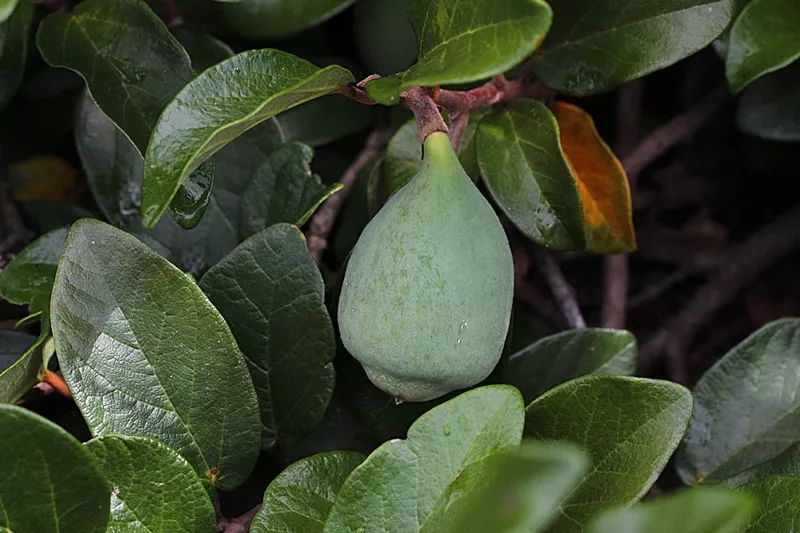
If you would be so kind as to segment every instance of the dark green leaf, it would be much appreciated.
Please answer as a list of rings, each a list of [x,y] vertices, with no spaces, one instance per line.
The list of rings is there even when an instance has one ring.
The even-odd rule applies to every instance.
[[[460,477],[457,483],[468,495],[455,501],[453,505],[448,506],[442,527],[434,531],[458,533],[514,532],[539,531],[558,514],[558,506],[574,487],[589,467],[588,457],[578,448],[565,443],[546,444],[535,441],[524,441],[519,449],[495,455],[489,462],[487,476],[473,476],[473,467],[468,467]]]
[[[0,455],[3,459],[3,473],[0,477],[0,530],[10,532],[63,532],[104,533],[108,519],[110,489],[97,469],[93,457],[77,440],[61,428],[38,415],[19,407],[0,404]]]
[[[28,51],[28,42],[34,7],[29,1],[23,1],[18,4],[10,17],[4,22],[0,22],[0,109],[4,108],[10,101],[16,93],[23,78]]]
[[[406,69],[413,65],[417,57],[417,40],[415,32],[409,21],[407,12],[408,0],[359,0],[354,7],[354,37],[361,61],[367,70],[382,75],[389,75]]]
[[[560,145],[558,125],[552,113],[543,103],[531,100],[518,100],[505,108],[494,112],[481,121],[477,135],[477,155],[483,178],[492,196],[500,208],[523,233],[536,242],[555,249],[582,249],[585,244],[581,202],[578,189]]]
[[[542,58],[535,66],[535,73],[548,85],[561,92],[581,96],[608,91],[626,81],[641,77],[654,71],[667,67],[705,47],[724,31],[732,16],[731,0],[596,0],[588,3],[583,0],[560,0],[553,3],[553,26],[542,48]]]
[[[271,153],[266,159],[253,173],[242,195],[240,222],[240,236],[244,238],[275,224],[284,222],[302,226],[324,200],[341,188],[341,183],[330,186],[323,185],[319,176],[311,173],[310,167],[313,151],[307,146],[294,142],[285,145]]]
[[[201,286],[229,323],[248,363],[260,402],[264,443],[268,446],[295,439],[307,432],[321,421],[332,395],[335,377],[332,362],[335,351],[335,341],[331,321],[324,303],[324,288],[321,276],[308,251],[304,238],[297,228],[288,224],[277,224],[251,237],[215,266],[202,278]]]
[[[774,476],[755,481],[743,487],[747,494],[751,495],[760,501],[760,505],[754,517],[743,531],[750,533],[791,533],[797,531],[800,525],[800,476]]]
[[[694,388],[696,407],[678,461],[678,470],[685,483],[692,484],[705,480],[720,481],[774,458],[800,439],[800,368],[797,364],[800,354],[800,319],[786,319],[773,322],[761,328],[729,352],[705,373]]]
[[[484,467],[491,464],[490,459],[494,454],[516,448],[520,441],[523,422],[522,399],[515,388],[497,385],[474,389],[432,409],[417,420],[409,430],[407,439],[389,441],[373,452],[345,481],[334,504],[325,527],[325,532],[382,531],[388,528],[399,531],[436,531],[435,526],[442,523],[444,512],[449,504],[469,494],[460,490],[459,475],[467,467],[473,468],[476,476],[488,476],[489,472]]]
[[[771,140],[800,142],[800,62],[760,79],[744,91],[740,99],[737,114],[737,125],[747,133]]]
[[[175,451],[159,441],[142,437],[107,436],[87,442],[86,446],[93,455],[102,474],[112,485],[110,522],[106,533],[120,533],[138,531],[166,533],[206,533],[214,531],[216,527],[215,511],[207,492],[191,465]]]
[[[588,530],[591,533],[616,533],[627,532],[672,533],[679,531],[683,533],[739,533],[757,508],[756,502],[748,496],[734,491],[715,487],[700,487],[695,489],[686,490],[626,509],[615,510],[605,513],[592,522]]]
[[[136,145],[141,153],[145,152],[151,132],[159,115],[169,101],[194,75],[188,54],[155,13],[141,0],[87,0],[82,2],[71,12],[52,13],[41,23],[37,36],[38,47],[46,61],[53,66],[67,67],[81,75],[86,81],[93,98],[108,117],[116,123]]]
[[[201,29],[193,26],[188,26],[184,24],[171,29],[173,33],[190,56],[193,69],[197,72],[201,72],[206,69],[234,55],[232,50],[228,45]]]
[[[543,338],[511,356],[503,371],[504,381],[519,388],[526,402],[531,401],[553,387],[570,380],[587,374],[601,374],[632,375],[635,370],[637,351],[636,339],[630,332],[622,330],[602,329],[578,329],[564,332]]]
[[[280,131],[274,119],[263,123],[221,150],[215,158],[215,182],[207,214],[196,228],[188,231],[181,228],[169,217],[164,217],[153,231],[147,232],[141,226],[139,211],[143,165],[141,155],[124,135],[97,107],[87,95],[79,104],[75,122],[76,143],[90,188],[100,209],[111,222],[134,232],[168,259],[185,270],[197,273],[202,272],[222,258],[238,244],[239,216],[243,190],[253,171],[268,153],[282,142]]]
[[[593,466],[561,507],[561,515],[552,531],[575,531],[586,527],[589,520],[599,512],[610,507],[629,505],[639,500],[655,481],[682,438],[692,410],[692,400],[689,391],[674,383],[647,379],[601,375],[593,375],[572,380],[545,393],[526,408],[525,435],[546,440],[568,440],[580,445],[588,452]]]
[[[223,10],[226,21],[242,36],[254,39],[279,38],[293,34],[322,22],[349,6],[356,0],[243,0],[231,2],[226,1]]]
[[[44,329],[45,333],[38,338],[24,333],[8,330],[0,330],[0,403],[14,403],[38,382],[43,369],[42,358],[40,348],[49,333],[49,324]]]
[[[216,475],[219,488],[233,488],[248,475],[258,454],[260,435],[257,399],[242,356],[227,325],[190,276],[184,274],[131,235],[100,222],[86,219],[73,224],[58,271],[51,302],[53,329],[61,370],[94,436],[112,434],[154,437],[177,449],[201,475]]]
[[[728,43],[726,61],[726,75],[732,91],[737,92],[763,75],[777,70],[800,58],[800,4],[795,0],[752,0],[742,11],[731,28]]]
[[[335,451],[318,454],[293,463],[274,479],[266,489],[262,506],[251,525],[250,533],[321,533],[337,494],[348,475],[366,458],[362,453],[343,451]]]
[[[0,296],[13,303],[21,305],[29,305],[38,297],[49,295],[52,289],[58,263],[67,237],[68,229],[63,228],[45,234],[24,248],[0,273]]]
[[[164,110],[152,134],[145,159],[145,172],[142,203],[143,224],[147,227],[153,227],[171,201],[185,177],[216,152],[254,126],[281,112],[318,97],[331,93],[354,78],[348,71],[336,65],[320,69],[305,61],[290,54],[270,49],[243,52],[206,70],[187,85]]]
[[[401,91],[416,86],[431,86],[471,82],[487,78],[510,69],[522,61],[538,47],[550,27],[552,15],[550,7],[543,0],[474,0],[465,3],[458,0],[409,0],[409,18],[417,34],[419,46],[418,62],[410,68],[398,74],[371,81],[365,86],[371,97],[380,103],[395,104]]]
[[[340,96],[330,95],[304,104],[281,114],[277,117],[284,135],[287,141],[299,141],[314,147],[326,144],[367,128],[373,120],[373,113],[371,108]]]

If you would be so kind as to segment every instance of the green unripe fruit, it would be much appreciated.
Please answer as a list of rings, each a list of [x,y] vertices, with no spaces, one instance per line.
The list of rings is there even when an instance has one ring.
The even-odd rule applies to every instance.
[[[487,377],[499,360],[508,329],[513,295],[513,264],[507,238],[494,211],[464,171],[445,134],[436,132],[427,137],[424,146],[424,160],[418,173],[392,197],[366,227],[353,250],[345,276],[338,311],[338,320],[343,343],[348,350],[363,366],[370,380],[385,392],[405,401],[426,401],[456,390],[474,385]]]

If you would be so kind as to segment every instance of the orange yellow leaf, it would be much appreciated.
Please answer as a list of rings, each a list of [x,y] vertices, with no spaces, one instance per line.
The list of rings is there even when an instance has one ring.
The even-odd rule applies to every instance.
[[[75,189],[78,171],[61,157],[48,155],[32,156],[9,167],[9,173],[10,183],[14,200],[21,201],[63,202],[68,199],[69,194]]]
[[[555,102],[551,108],[559,126],[561,146],[579,189],[581,199],[586,236],[587,249],[597,252],[613,253],[633,251],[636,247],[632,218],[630,191],[627,176],[620,162],[599,135],[589,114],[577,106],[563,102]]]

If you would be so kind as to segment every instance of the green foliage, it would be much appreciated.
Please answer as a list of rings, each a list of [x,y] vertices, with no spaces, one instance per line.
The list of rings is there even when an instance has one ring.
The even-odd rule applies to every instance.
[[[797,23],[800,18],[800,4],[791,0],[754,0],[747,4],[737,18],[730,31],[726,60],[726,75],[731,88],[734,92],[738,92],[746,86],[763,75],[781,68],[800,58],[800,27]]]
[[[554,388],[531,403],[526,409],[525,435],[546,440],[568,440],[586,448],[593,466],[560,507],[561,516],[552,531],[573,531],[576,526],[583,528],[594,515],[609,507],[629,505],[639,500],[651,486],[680,442],[692,411],[692,397],[686,389],[674,383],[637,378],[596,375],[576,379]]]
[[[776,458],[794,443],[800,442],[800,430],[795,422],[800,413],[800,368],[796,365],[800,353],[800,319],[786,319],[770,323],[754,333],[722,358],[701,377],[694,389],[696,406],[679,459],[678,468],[685,483],[692,484],[704,481],[722,481],[743,471]]]
[[[177,533],[200,533],[212,531],[216,526],[215,512],[207,492],[191,465],[175,451],[158,441],[142,437],[107,436],[87,442],[86,448],[93,454],[100,472],[112,485],[110,517],[107,532],[111,533],[144,530],[150,532]]]
[[[264,443],[269,447],[303,436],[320,422],[333,392],[334,376],[332,361],[335,350],[335,341],[331,321],[324,303],[324,289],[321,276],[309,254],[302,235],[297,228],[288,224],[277,224],[255,235],[243,243],[210,270],[201,280],[201,287],[228,322],[245,357],[259,398]]]
[[[628,331],[606,329],[582,329],[568,331],[543,338],[510,356],[508,363],[503,371],[505,381],[517,387],[528,403],[555,386],[575,378],[590,374],[604,374],[631,375],[635,372],[637,349],[635,337]]]
[[[732,8],[730,0],[594,0],[588,3],[581,0],[558,0],[553,3],[553,26],[542,48],[542,59],[535,65],[535,72],[545,83],[564,93],[581,96],[608,91],[626,81],[637,78],[666,67],[700,50],[721,34],[731,20]]]
[[[49,333],[49,327],[43,327],[44,334],[36,337],[24,333],[7,330],[0,330],[0,403],[14,403],[26,392],[38,382],[44,366],[40,348]]]
[[[322,533],[325,524],[337,494],[352,471],[365,460],[364,455],[356,452],[336,451],[314,455],[296,462],[288,467],[270,483],[265,492],[261,509],[254,519],[251,528],[251,533],[289,533],[301,531],[305,533]]]
[[[5,462],[3,474],[0,478],[0,530],[19,532],[81,531],[88,533],[105,533],[109,514],[110,488],[98,470],[90,453],[73,437],[57,425],[20,407],[0,404],[0,456],[14,460]]]
[[[130,235],[98,221],[81,220],[72,227],[57,275],[51,304],[58,359],[67,382],[93,434],[100,436],[111,434],[152,437],[167,443],[187,459],[201,476],[207,476],[222,489],[236,486],[248,475],[256,458],[261,435],[256,395],[243,358],[224,320],[201,292],[193,280]],[[236,388],[225,385],[235,381]]]
[[[333,92],[339,87],[352,80],[352,76],[347,70],[335,65],[320,69],[308,62],[290,54],[276,50],[266,49],[244,52],[222,62],[205,71],[185,86],[163,111],[152,133],[145,159],[145,174],[142,195],[142,214],[145,227],[153,228],[185,178],[208,158],[249,129],[279,113],[310,100]],[[212,105],[213,113],[196,114],[194,110]],[[285,73],[279,79],[272,75],[274,71]]]
[[[223,10],[226,22],[240,35],[252,39],[279,38],[298,32],[323,21],[349,6],[356,0],[306,0],[299,2],[295,0],[240,0],[225,3]]]
[[[366,85],[370,96],[380,103],[393,104],[398,102],[400,92],[413,86],[442,85],[478,81],[512,68],[536,49],[546,34],[551,22],[551,9],[543,0],[474,0],[465,4],[455,0],[409,0],[408,7],[409,18],[418,38],[418,62],[401,73],[371,81]]]
[[[431,410],[416,421],[409,430],[407,439],[387,442],[372,453],[345,481],[336,499],[325,527],[324,532],[340,532],[362,530],[366,532],[383,531],[383,526],[373,517],[391,516],[391,527],[397,530],[438,531],[445,522],[448,508],[460,499],[469,497],[470,492],[479,489],[479,481],[491,473],[490,465],[495,454],[518,447],[521,439],[523,426],[523,405],[521,396],[515,389],[505,386],[491,386],[473,390]]]
[[[800,141],[800,63],[796,63],[777,72],[765,76],[754,83],[744,91],[739,101],[737,113],[737,122],[740,128],[747,133],[771,140],[796,142]]]
[[[626,509],[616,510],[605,513],[595,520],[587,530],[591,533],[612,533],[627,532],[670,533],[676,531],[688,533],[736,533],[741,531],[757,508],[756,501],[745,494],[714,487],[702,487],[694,490],[686,490]]]
[[[761,479],[748,484],[744,487],[745,491],[760,501],[759,509],[744,531],[748,533],[759,533],[788,532],[796,530],[800,525],[800,515],[797,511],[800,504],[800,476],[774,476]]]
[[[569,249],[582,248],[585,242],[578,189],[560,145],[557,122],[547,107],[539,101],[520,100],[494,113],[481,122],[478,132],[478,160],[487,187],[498,205],[513,223],[529,238],[555,249]]]
[[[10,302],[21,305],[25,304],[31,306],[36,302],[43,299],[48,299],[53,286],[58,264],[67,236],[68,230],[64,228],[47,233],[29,245],[18,254],[13,261],[0,272],[0,296]]]
[[[6,20],[0,20],[0,110],[6,107],[13,97],[22,81],[24,71],[28,54],[28,46],[29,34],[34,8],[29,2],[22,1],[18,3],[13,11]],[[17,2],[4,0],[3,12],[9,9]]]

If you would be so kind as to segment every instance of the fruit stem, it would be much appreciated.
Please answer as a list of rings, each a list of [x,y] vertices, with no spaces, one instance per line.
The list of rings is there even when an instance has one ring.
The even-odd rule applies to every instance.
[[[405,91],[401,94],[401,98],[405,106],[414,114],[417,124],[420,141],[424,143],[425,139],[431,134],[435,132],[439,132],[448,133],[448,128],[434,100],[439,88],[427,88],[415,87]]]

